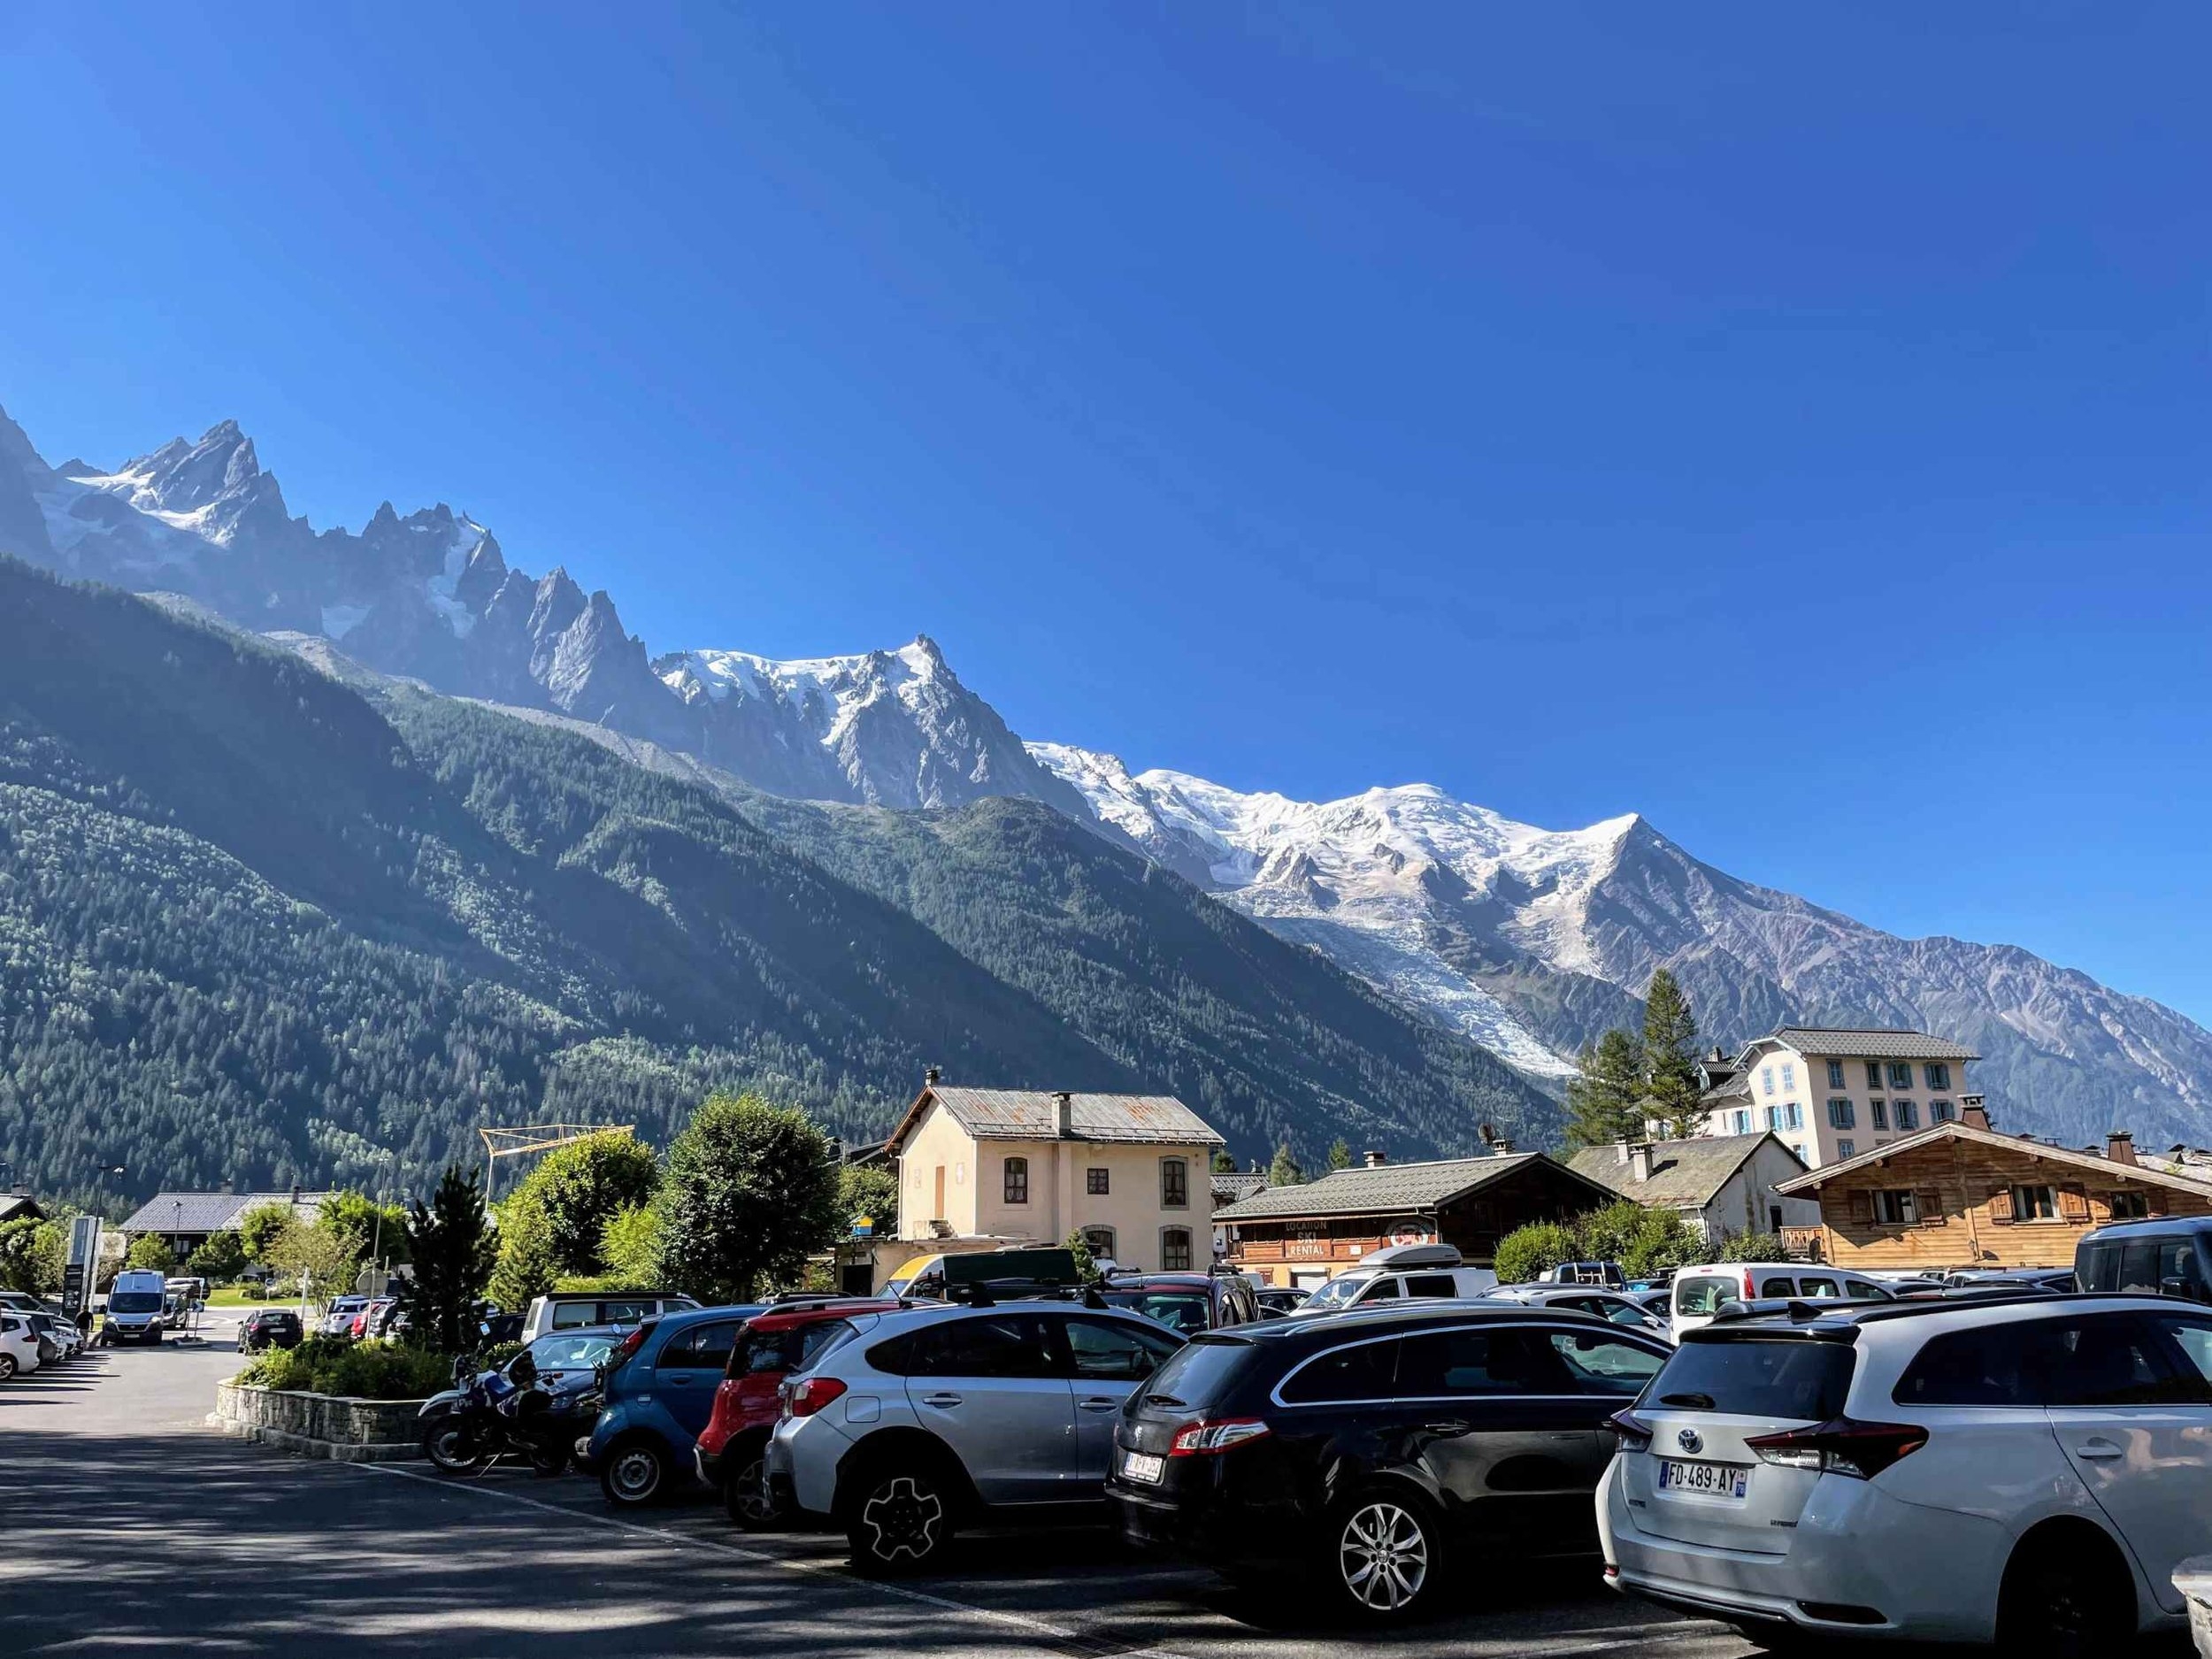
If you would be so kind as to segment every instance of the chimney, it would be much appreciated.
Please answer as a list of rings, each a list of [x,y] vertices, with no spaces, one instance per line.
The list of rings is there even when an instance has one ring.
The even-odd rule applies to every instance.
[[[2134,1166],[2138,1162],[2132,1144],[2131,1132],[2124,1130],[2108,1131],[2105,1155],[2110,1161]]]
[[[236,1189],[236,1184],[234,1177],[225,1179],[221,1191],[227,1195],[234,1195]]]
[[[1634,1144],[1627,1148],[1631,1179],[1639,1183],[1649,1181],[1652,1172],[1652,1148],[1648,1142]]]
[[[1617,1164],[1625,1165],[1630,1162],[1632,1143],[1624,1141],[1615,1143],[1616,1159]]]
[[[1489,1141],[1489,1149],[1493,1156],[1503,1156],[1511,1154],[1514,1150],[1514,1141],[1509,1137],[1494,1134]]]
[[[296,1184],[291,1190],[291,1203],[296,1207],[301,1202],[303,1195],[303,1188]]]
[[[1977,1094],[1961,1095],[1961,1121],[1964,1126],[1986,1132],[1992,1130],[1992,1123],[1985,1108],[1984,1096]]]
[[[1072,1095],[1071,1092],[1062,1091],[1055,1094],[1056,1110],[1056,1129],[1058,1136],[1063,1139],[1072,1139],[1074,1135],[1072,1110]]]
[[[926,1067],[925,1073],[925,1087],[935,1087],[941,1082],[941,1071],[939,1066],[933,1064]]]
[[[1386,1153],[1378,1149],[1368,1149],[1363,1154],[1364,1167],[1371,1169],[1385,1167],[1386,1162]]]

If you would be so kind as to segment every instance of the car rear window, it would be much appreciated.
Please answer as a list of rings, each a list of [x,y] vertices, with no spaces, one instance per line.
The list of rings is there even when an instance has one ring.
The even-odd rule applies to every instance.
[[[1134,1311],[1180,1333],[1194,1333],[1210,1327],[1210,1305],[1207,1293],[1199,1291],[1135,1290],[1106,1291],[1103,1297],[1109,1305]]]
[[[1193,1408],[1207,1406],[1225,1398],[1256,1356],[1259,1346],[1248,1340],[1201,1335],[1171,1355],[1149,1379],[1145,1391],[1148,1394],[1169,1396]]]
[[[1778,1338],[1732,1338],[1686,1340],[1650,1385],[1643,1399],[1655,1406],[1793,1421],[1820,1421],[1841,1415],[1855,1365],[1855,1349],[1835,1341]]]
[[[1695,1276],[1677,1280],[1673,1287],[1673,1307],[1677,1313],[1694,1317],[1706,1317],[1714,1314],[1724,1302],[1742,1298],[1745,1292],[1740,1274]]]

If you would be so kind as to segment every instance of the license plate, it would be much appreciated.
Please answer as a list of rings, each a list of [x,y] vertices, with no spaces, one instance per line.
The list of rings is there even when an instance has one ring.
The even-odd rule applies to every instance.
[[[1130,1452],[1124,1455],[1121,1471],[1125,1478],[1143,1484],[1159,1484],[1164,1475],[1164,1458],[1159,1455]]]
[[[1661,1459],[1658,1485],[1660,1491],[1716,1498],[1730,1502],[1740,1502],[1746,1497],[1749,1466]]]

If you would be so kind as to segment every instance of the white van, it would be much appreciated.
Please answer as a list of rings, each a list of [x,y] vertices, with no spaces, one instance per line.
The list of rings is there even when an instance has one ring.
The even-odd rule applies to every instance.
[[[687,1295],[649,1291],[641,1293],[558,1292],[541,1295],[531,1302],[520,1340],[526,1344],[552,1331],[597,1326],[633,1326],[666,1313],[700,1307],[700,1302]]]
[[[126,1270],[118,1273],[109,1291],[104,1333],[108,1343],[127,1340],[158,1343],[162,1339],[167,1297],[164,1273],[151,1269]]]
[[[1669,1302],[1671,1335],[1678,1344],[1684,1333],[1709,1324],[1723,1302],[1765,1298],[1874,1301],[1894,1300],[1893,1294],[1866,1275],[1844,1271],[1816,1263],[1731,1263],[1686,1266],[1676,1271]]]
[[[1499,1284],[1494,1271],[1465,1267],[1457,1248],[1446,1244],[1413,1244],[1388,1247],[1369,1253],[1360,1265],[1328,1279],[1286,1317],[1299,1318],[1331,1314],[1402,1298],[1472,1299],[1480,1297]]]

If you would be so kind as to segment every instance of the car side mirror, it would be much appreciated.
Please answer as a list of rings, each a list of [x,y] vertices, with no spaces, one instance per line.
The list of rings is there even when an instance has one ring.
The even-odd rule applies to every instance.
[[[2159,1283],[2159,1291],[2162,1295],[2177,1298],[2197,1300],[2200,1299],[2187,1279],[2177,1276],[2162,1278]]]

